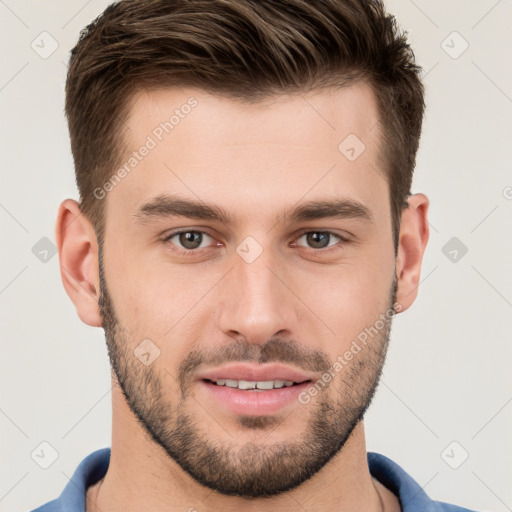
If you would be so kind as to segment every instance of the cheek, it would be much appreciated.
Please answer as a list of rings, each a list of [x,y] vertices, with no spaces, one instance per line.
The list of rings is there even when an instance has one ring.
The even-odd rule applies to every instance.
[[[198,316],[203,315],[211,297],[209,291],[213,291],[223,275],[222,269],[211,267],[209,271],[202,270],[191,265],[186,268],[170,264],[161,257],[158,261],[145,258],[138,260],[127,255],[123,259],[121,264],[111,266],[107,277],[118,317],[133,338],[151,338],[162,341],[162,345],[180,333],[179,339],[187,332],[205,325],[197,320]]]
[[[322,342],[324,350],[333,357],[341,353],[360,332],[372,325],[389,307],[391,290],[393,279],[393,261],[384,262],[376,258],[376,262],[362,261],[316,272],[314,276],[305,272],[297,280],[297,294],[312,311],[305,311],[302,328],[313,340],[321,332],[326,339]]]

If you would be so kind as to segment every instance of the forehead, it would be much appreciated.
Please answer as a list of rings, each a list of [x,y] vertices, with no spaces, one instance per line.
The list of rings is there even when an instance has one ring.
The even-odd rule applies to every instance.
[[[248,102],[229,97],[209,94],[199,89],[189,88],[175,88],[152,90],[142,90],[133,95],[129,103],[129,113],[126,125],[126,142],[133,147],[146,136],[150,135],[167,145],[179,145],[184,155],[188,149],[193,152],[193,142],[204,147],[219,142],[224,146],[231,146],[264,143],[292,145],[299,142],[308,141],[307,147],[318,151],[328,145],[337,149],[337,144],[348,134],[357,135],[367,143],[372,142],[374,128],[378,126],[378,115],[375,94],[369,85],[360,83],[341,88],[330,88],[305,94],[274,95],[257,102]],[[190,140],[191,130],[198,137]],[[183,140],[192,143],[183,146]]]
[[[122,163],[130,174],[109,194],[108,203],[122,200],[125,210],[133,213],[144,202],[160,194],[179,194],[214,203],[236,206],[252,205],[259,211],[274,207],[276,198],[282,203],[295,203],[302,198],[313,200],[318,196],[344,196],[367,203],[379,196],[386,202],[388,185],[383,178],[379,156],[379,129],[377,105],[373,90],[365,84],[355,84],[347,87],[300,94],[274,96],[252,104],[190,88],[173,88],[139,92],[132,99],[124,133],[126,152]]]

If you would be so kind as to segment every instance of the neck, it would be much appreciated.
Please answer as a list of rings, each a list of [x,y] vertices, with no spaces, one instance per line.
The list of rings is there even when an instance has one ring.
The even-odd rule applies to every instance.
[[[249,499],[233,496],[226,496],[200,485],[169,458],[165,451],[150,438],[140,426],[121,396],[118,388],[114,386],[113,431],[110,463],[106,476],[87,490],[87,512],[102,512],[151,510],[156,511],[211,510],[261,512],[273,511],[288,512],[303,508],[311,512],[336,512],[354,510],[373,512],[387,512],[401,511],[398,500],[388,489],[371,477],[368,466],[363,421],[357,425],[341,451],[314,476],[296,488],[276,496],[258,499]]]

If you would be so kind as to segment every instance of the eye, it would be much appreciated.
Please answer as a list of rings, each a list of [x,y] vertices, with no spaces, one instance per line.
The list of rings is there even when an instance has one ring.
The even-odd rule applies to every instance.
[[[314,249],[323,249],[334,246],[341,241],[347,240],[342,237],[331,232],[327,231],[311,231],[302,234],[297,240],[300,242],[304,238],[306,246],[302,243],[296,243],[293,245],[305,246]]]
[[[178,248],[190,251],[207,247],[208,247],[214,239],[206,233],[201,231],[190,230],[188,231],[183,231],[171,234],[164,240],[178,246]]]

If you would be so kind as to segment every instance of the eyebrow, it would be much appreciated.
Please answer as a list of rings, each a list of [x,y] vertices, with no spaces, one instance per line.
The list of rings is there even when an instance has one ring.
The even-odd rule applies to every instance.
[[[140,223],[156,218],[183,217],[194,219],[216,221],[228,225],[237,225],[237,217],[219,206],[208,204],[201,201],[192,200],[172,195],[162,194],[153,198],[139,207],[134,215]],[[351,199],[340,198],[331,200],[309,201],[280,215],[276,218],[276,223],[295,223],[314,220],[327,219],[356,219],[368,222],[374,220],[371,212],[366,206],[359,202]]]

